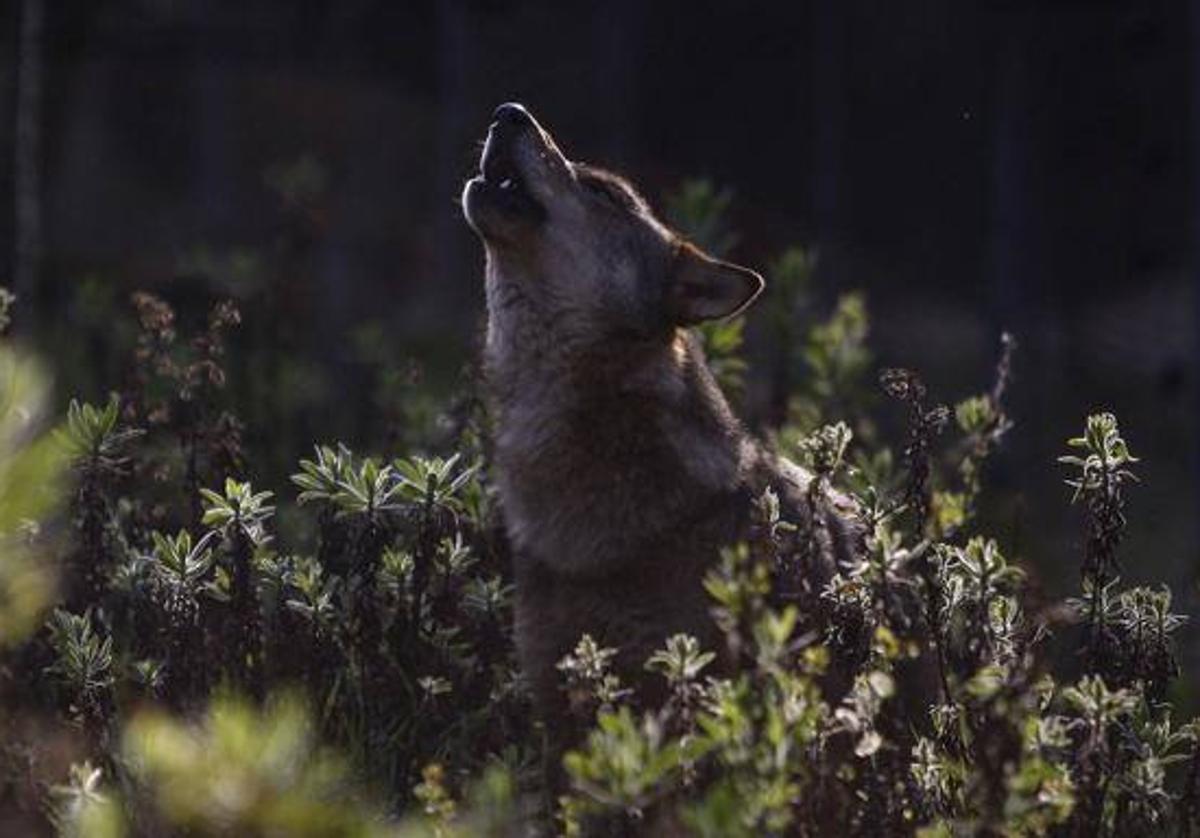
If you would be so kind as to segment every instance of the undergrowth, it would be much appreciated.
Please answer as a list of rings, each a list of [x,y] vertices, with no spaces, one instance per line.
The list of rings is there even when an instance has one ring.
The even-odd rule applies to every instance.
[[[6,399],[0,410],[0,686],[5,736],[0,751],[0,818],[11,834],[259,835],[512,834],[532,827],[569,834],[821,835],[836,827],[851,835],[1020,835],[1191,834],[1200,829],[1200,723],[1176,718],[1166,697],[1178,671],[1171,638],[1182,622],[1166,588],[1123,587],[1120,560],[1128,495],[1139,465],[1112,414],[1090,415],[1057,464],[1080,523],[1078,596],[1057,604],[1032,593],[1025,573],[978,524],[989,460],[1015,426],[1005,407],[1016,343],[1004,336],[989,386],[949,407],[912,370],[874,369],[864,298],[847,294],[820,320],[811,282],[815,256],[793,249],[775,263],[781,282],[761,324],[777,343],[765,416],[772,444],[815,474],[807,500],[816,511],[836,489],[854,496],[869,530],[868,551],[817,590],[803,570],[821,535],[783,518],[770,492],[757,500],[752,539],[727,547],[704,581],[735,672],[712,675],[714,653],[686,635],[667,638],[645,667],[666,685],[666,703],[650,708],[609,669],[614,653],[585,636],[559,667],[586,736],[564,759],[570,789],[547,814],[539,805],[542,743],[513,655],[508,549],[487,470],[487,416],[475,394],[457,399],[445,417],[452,445],[364,454],[337,440],[320,443],[296,463],[290,486],[260,486],[246,466],[245,430],[225,392],[225,334],[238,327],[238,309],[218,301],[196,334],[184,335],[165,299],[136,295],[138,335],[125,386],[102,404],[73,403],[53,434],[44,429],[45,377],[10,345],[0,355]],[[673,219],[718,253],[735,241],[719,218],[730,196],[698,181],[671,200]],[[744,392],[743,322],[706,327],[708,354],[731,395]],[[890,422],[905,429],[892,440],[880,429]]]

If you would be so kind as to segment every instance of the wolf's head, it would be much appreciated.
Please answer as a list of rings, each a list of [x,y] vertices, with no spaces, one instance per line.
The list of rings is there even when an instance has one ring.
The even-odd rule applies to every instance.
[[[764,280],[753,271],[711,258],[656,219],[645,201],[623,178],[565,157],[547,131],[521,105],[510,103],[498,107],[481,156],[479,174],[466,184],[462,199],[466,219],[483,241],[487,254],[488,298],[492,330],[498,327],[496,320],[516,316],[509,308],[532,309],[567,334],[556,337],[572,345],[595,346],[619,340],[668,341],[678,327],[737,314],[760,293]]]

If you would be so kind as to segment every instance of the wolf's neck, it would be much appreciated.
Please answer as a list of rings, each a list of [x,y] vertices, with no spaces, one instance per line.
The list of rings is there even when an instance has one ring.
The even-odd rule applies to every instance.
[[[744,435],[705,363],[696,339],[687,332],[656,336],[612,335],[587,306],[572,308],[568,299],[544,299],[551,282],[529,289],[529,284],[503,280],[498,264],[489,259],[487,276],[488,320],[485,360],[488,382],[498,415],[497,452],[512,452],[525,459],[568,457],[574,452],[563,441],[587,438],[592,449],[605,447],[630,456],[642,451],[656,455],[661,469],[671,465],[662,453],[672,451],[681,477],[691,473],[708,486],[724,486],[736,473]]]
[[[495,444],[497,476],[511,533],[518,546],[569,573],[614,568],[677,529],[689,527],[689,517],[710,506],[713,498],[737,490],[752,455],[751,446],[708,371],[692,336],[681,333],[671,342],[593,352],[556,336],[554,322],[489,322],[487,375],[496,413]]]
[[[602,435],[615,429],[601,423],[602,418],[620,416],[617,426],[626,427],[635,415],[642,420],[639,438],[651,435],[655,427],[662,426],[661,436],[705,434],[708,450],[730,448],[741,430],[707,367],[694,336],[681,330],[672,336],[641,337],[613,336],[599,340],[580,337],[600,333],[594,325],[580,321],[586,314],[540,311],[535,301],[522,297],[519,290],[513,289],[489,296],[489,317],[484,362],[491,393],[503,425],[519,426],[521,434],[536,428],[542,433],[561,431],[580,421],[593,425],[592,433]]]
[[[603,434],[612,429],[601,424],[601,420],[619,415],[623,427],[636,418],[643,423],[640,435],[650,436],[653,428],[661,426],[663,436],[682,429],[709,437],[708,444],[723,449],[742,436],[741,429],[689,336],[681,334],[672,346],[661,348],[641,347],[621,353],[584,353],[565,358],[551,347],[519,356],[494,346],[489,347],[486,369],[491,394],[505,424],[517,423],[527,428],[538,420],[563,427],[581,421],[593,426],[592,433]]]

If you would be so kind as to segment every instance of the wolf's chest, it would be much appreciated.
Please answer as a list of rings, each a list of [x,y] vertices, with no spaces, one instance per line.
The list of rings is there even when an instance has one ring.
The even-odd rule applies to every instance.
[[[549,413],[529,408],[502,411],[496,437],[496,475],[509,532],[517,547],[549,565],[572,571],[591,572],[616,567],[644,555],[663,534],[673,529],[702,500],[700,488],[690,479],[670,441],[665,439],[654,421],[631,408],[626,412],[599,407]]]

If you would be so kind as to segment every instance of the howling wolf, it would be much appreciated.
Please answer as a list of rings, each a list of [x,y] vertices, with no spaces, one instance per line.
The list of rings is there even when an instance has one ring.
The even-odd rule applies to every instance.
[[[587,633],[605,645],[618,648],[617,668],[636,684],[645,659],[673,633],[690,633],[711,649],[718,645],[702,578],[718,558],[720,548],[748,535],[752,500],[770,486],[790,521],[803,521],[809,473],[767,452],[743,430],[715,382],[689,325],[742,312],[765,286],[759,273],[708,256],[656,218],[645,200],[621,177],[566,158],[544,128],[519,104],[507,103],[496,109],[476,175],[465,186],[462,202],[466,219],[485,246],[488,321],[483,364],[495,418],[494,471],[506,527],[515,552],[517,648],[539,710],[552,731],[567,709],[555,664]],[[840,558],[856,551],[856,530],[847,512],[830,511],[822,528],[825,566],[814,571],[827,578]]]

